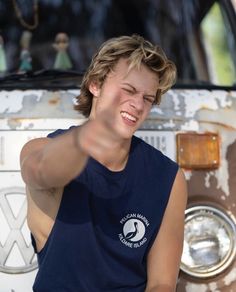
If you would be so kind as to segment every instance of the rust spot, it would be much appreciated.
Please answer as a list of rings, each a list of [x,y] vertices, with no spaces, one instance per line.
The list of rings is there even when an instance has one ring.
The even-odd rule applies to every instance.
[[[20,124],[26,119],[20,118],[11,118],[7,119],[9,121],[7,122],[13,123]]]
[[[53,98],[49,100],[49,104],[54,105],[58,104],[60,100],[58,97],[57,98]]]
[[[39,118],[29,118],[31,119],[27,118],[10,118],[8,119],[7,120],[9,125],[9,123],[14,124],[21,124],[26,123],[30,124],[28,123],[33,123],[34,121],[38,119]]]

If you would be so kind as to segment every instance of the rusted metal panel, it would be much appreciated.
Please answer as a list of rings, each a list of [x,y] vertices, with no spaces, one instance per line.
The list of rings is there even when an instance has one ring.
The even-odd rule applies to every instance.
[[[0,119],[21,118],[30,118],[34,119],[39,118],[41,119],[46,118],[53,118],[51,119],[60,118],[76,118],[81,117],[73,108],[74,102],[74,98],[79,92],[78,90],[58,91],[36,90],[27,90],[23,91],[17,90],[11,91],[1,91],[0,118]]]

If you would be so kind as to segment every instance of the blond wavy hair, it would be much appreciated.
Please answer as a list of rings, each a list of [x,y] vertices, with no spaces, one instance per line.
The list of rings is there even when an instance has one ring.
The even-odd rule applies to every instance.
[[[102,45],[98,51],[93,57],[90,65],[84,75],[81,85],[81,90],[79,96],[76,97],[77,102],[75,109],[82,113],[86,118],[90,115],[92,104],[93,96],[89,89],[90,82],[96,82],[101,87],[105,81],[106,77],[113,69],[117,63],[122,58],[127,58],[129,65],[128,71],[135,67],[139,69],[142,64],[144,64],[153,72],[157,74],[159,80],[159,84],[154,104],[159,104],[161,100],[161,96],[175,83],[176,77],[176,67],[173,62],[169,60],[163,51],[159,46],[155,45],[138,35],[133,35],[131,36],[122,36],[110,39],[102,44]]]

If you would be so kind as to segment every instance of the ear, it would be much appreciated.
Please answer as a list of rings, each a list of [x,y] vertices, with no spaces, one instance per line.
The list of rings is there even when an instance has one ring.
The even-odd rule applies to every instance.
[[[89,90],[93,95],[94,97],[98,97],[100,94],[100,87],[97,82],[92,81],[89,86]]]

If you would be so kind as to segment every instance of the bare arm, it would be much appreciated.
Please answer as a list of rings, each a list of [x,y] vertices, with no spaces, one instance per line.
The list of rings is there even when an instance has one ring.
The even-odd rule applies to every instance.
[[[33,189],[43,189],[60,188],[64,186],[81,172],[86,164],[88,156],[105,155],[108,150],[112,148],[115,135],[111,126],[103,119],[95,119],[87,122],[79,128],[78,127],[74,128],[66,133],[52,139],[50,138],[43,138],[35,139],[25,144],[21,152],[20,158],[22,178],[29,187]]]
[[[157,284],[156,286],[149,289],[145,289],[147,290],[144,292],[174,292],[175,290],[172,286],[163,284],[164,285],[160,284]]]
[[[184,212],[186,207],[187,195],[187,191],[186,184],[183,172],[179,170],[176,177],[162,223],[158,234],[148,255],[147,267],[148,277],[146,292],[174,292],[176,288],[176,284],[177,280],[182,252],[183,243],[184,219]]]
[[[31,231],[35,238],[38,252],[42,249],[52,229],[61,201],[64,186],[81,173],[87,162],[89,156],[103,160],[106,158],[109,153],[114,153],[114,144],[120,140],[114,130],[113,116],[110,112],[113,107],[111,105],[108,112],[103,112],[95,119],[91,119],[79,127],[74,128],[61,135],[54,138],[45,138],[35,139],[27,143],[21,151],[20,160],[22,177],[26,184],[26,190],[28,202],[27,215],[28,224]]]
[[[55,138],[41,138],[30,141],[23,147],[20,157],[21,168],[21,172],[23,179],[28,186],[35,189],[48,189],[56,187],[62,187],[80,172],[83,168],[86,162],[87,156],[80,147],[76,147],[75,138],[77,128]]]

